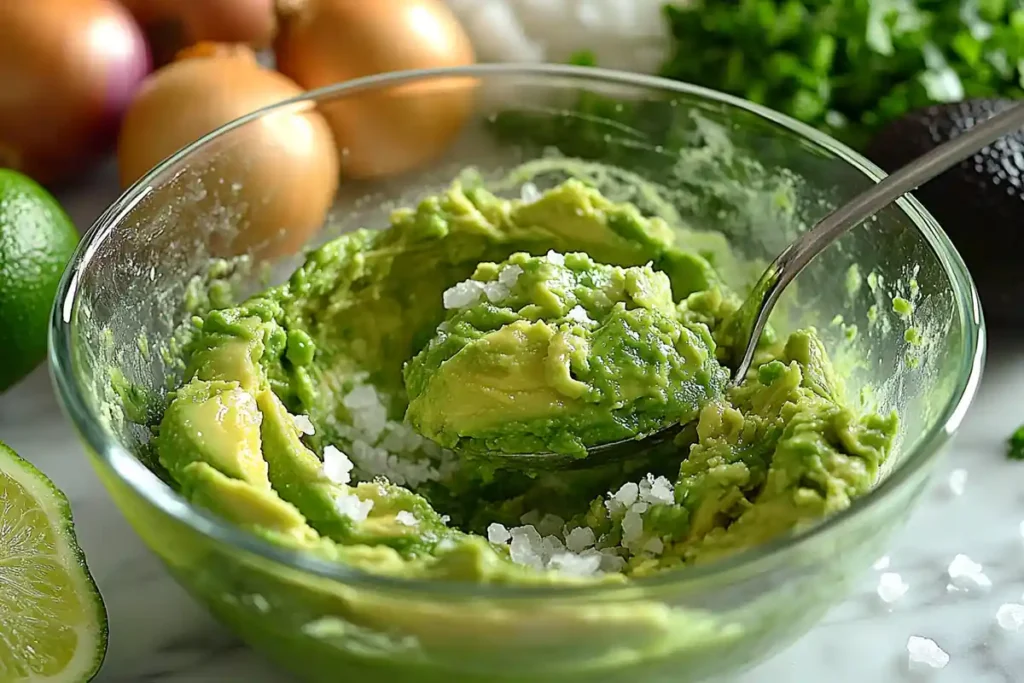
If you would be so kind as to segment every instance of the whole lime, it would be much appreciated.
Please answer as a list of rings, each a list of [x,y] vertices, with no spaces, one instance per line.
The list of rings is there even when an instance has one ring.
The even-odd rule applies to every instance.
[[[79,236],[74,224],[54,197],[33,180],[13,170],[0,169],[0,352],[4,356],[0,368],[0,391],[4,391],[34,369],[45,358],[49,316],[60,278],[76,247]]]

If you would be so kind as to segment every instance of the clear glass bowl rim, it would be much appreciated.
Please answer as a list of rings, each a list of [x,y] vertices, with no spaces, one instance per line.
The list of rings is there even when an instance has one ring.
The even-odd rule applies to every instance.
[[[956,311],[961,320],[961,348],[965,349],[952,397],[918,445],[887,477],[849,507],[809,529],[788,534],[714,562],[662,572],[618,586],[520,586],[405,579],[372,574],[274,545],[190,504],[141,463],[109,433],[91,411],[75,378],[71,351],[73,315],[81,276],[97,249],[151,190],[172,177],[179,165],[229,131],[286,108],[384,86],[457,76],[485,78],[489,76],[526,77],[578,80],[582,89],[588,82],[627,86],[692,96],[751,112],[821,147],[876,182],[886,173],[855,151],[818,130],[768,108],[717,91],[659,77],[599,68],[567,65],[505,63],[394,72],[356,79],[320,88],[255,111],[222,126],[170,156],[124,192],[95,222],[84,236],[62,277],[51,315],[49,356],[56,395],[84,442],[119,479],[147,503],[209,540],[290,570],[377,590],[438,594],[453,598],[529,599],[578,597],[627,598],[642,589],[668,588],[683,589],[687,583],[728,581],[729,574],[745,573],[823,535],[836,533],[844,523],[883,501],[936,456],[960,424],[978,388],[985,356],[985,327],[978,295],[966,266],[938,223],[916,199],[907,195],[896,202],[932,247],[954,289]]]

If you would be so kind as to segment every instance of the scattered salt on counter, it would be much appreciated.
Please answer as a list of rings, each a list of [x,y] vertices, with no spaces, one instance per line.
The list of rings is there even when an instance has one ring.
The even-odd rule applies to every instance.
[[[1024,627],[1024,605],[1015,603],[1008,603],[1000,606],[996,613],[996,620],[998,625],[1003,629],[1014,632],[1019,631]]]
[[[909,587],[898,573],[886,572],[880,575],[878,585],[876,590],[879,597],[885,604],[891,604],[897,601],[907,593]]]
[[[963,495],[964,492],[968,474],[966,470],[962,469],[955,469],[949,474],[948,484],[951,491],[954,495],[959,496]]]
[[[959,589],[979,588],[986,589],[992,586],[991,580],[984,574],[982,565],[963,554],[959,554],[954,557],[947,570],[953,586]]]
[[[913,667],[920,665],[924,665],[934,669],[942,669],[949,663],[950,657],[935,641],[929,638],[918,636],[910,636],[907,642],[907,649],[909,657],[909,664]]]

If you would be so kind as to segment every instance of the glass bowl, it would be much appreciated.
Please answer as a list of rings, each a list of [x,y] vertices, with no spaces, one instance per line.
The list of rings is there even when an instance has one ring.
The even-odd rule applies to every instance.
[[[362,573],[267,543],[188,503],[146,466],[152,414],[176,372],[165,349],[203,291],[250,293],[293,269],[303,249],[358,226],[383,227],[388,211],[443,188],[464,169],[505,193],[575,174],[705,237],[711,254],[726,236],[734,249],[717,263],[739,288],[795,234],[882,176],[880,169],[829,137],[767,109],[715,92],[657,78],[570,66],[485,65],[458,69],[387,74],[328,87],[239,119],[173,155],[116,201],[85,237],[62,282],[52,318],[51,357],[56,389],[102,481],[135,529],[187,590],[248,643],[305,681],[509,681],[702,681],[734,673],[777,651],[801,635],[843,596],[913,509],[935,460],[958,426],[976,390],[984,356],[984,327],[975,288],[960,258],[932,217],[913,199],[905,198],[842,239],[803,273],[772,321],[778,327],[813,324],[844,373],[850,400],[902,414],[899,444],[875,489],[823,522],[717,561],[609,587],[507,586],[405,580]],[[303,225],[259,245],[246,244],[244,227],[268,193],[245,195],[253,167],[281,152],[252,132],[314,109],[360,130],[340,156],[342,182],[322,231]],[[436,107],[462,107],[458,125],[435,121]],[[418,165],[404,169],[394,156],[418,144]],[[911,319],[893,311],[896,296],[914,303]],[[365,174],[367,158],[389,166],[387,176]],[[195,287],[214,278],[232,287]]]

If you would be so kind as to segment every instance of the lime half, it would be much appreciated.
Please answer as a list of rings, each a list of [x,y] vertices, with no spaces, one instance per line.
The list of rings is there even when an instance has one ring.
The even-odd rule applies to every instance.
[[[0,681],[7,683],[76,683],[90,680],[99,669],[106,651],[107,635],[106,611],[99,593],[89,573],[74,533],[71,509],[65,495],[44,475],[0,442]]]

